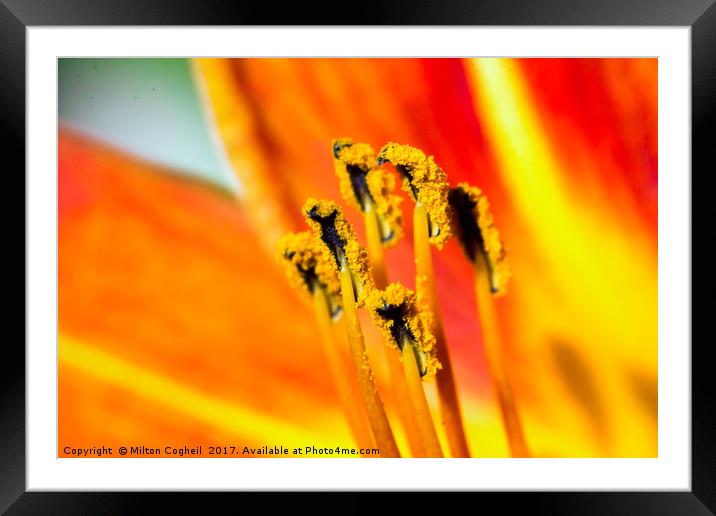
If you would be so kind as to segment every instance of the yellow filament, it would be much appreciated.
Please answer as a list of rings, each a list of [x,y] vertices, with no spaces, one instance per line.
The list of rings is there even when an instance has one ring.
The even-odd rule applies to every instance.
[[[385,262],[383,245],[381,241],[378,217],[373,204],[369,201],[364,212],[364,222],[365,226],[369,259],[373,267],[373,278],[378,289],[383,289],[388,285],[387,272]]]
[[[393,194],[395,187],[395,176],[382,169],[376,168],[368,173],[366,177],[366,181],[369,191],[374,202],[373,209],[376,213],[381,227],[381,233],[383,236],[382,245],[389,246],[396,244],[403,237],[402,218],[402,211],[400,207],[402,200],[400,196]],[[390,238],[385,239],[387,235],[391,235]]]
[[[426,452],[422,442],[421,433],[415,413],[408,407],[409,394],[407,385],[398,356],[391,352],[381,343],[380,348],[380,358],[387,367],[390,380],[388,387],[390,391],[390,398],[395,400],[395,407],[406,435],[411,452],[414,457],[424,457]],[[364,215],[369,257],[373,268],[373,272],[376,288],[383,289],[387,287],[388,280],[383,247],[380,236],[378,216],[372,203],[368,203]]]
[[[351,357],[353,362],[360,386],[365,407],[375,440],[382,457],[400,457],[390,424],[385,413],[384,407],[374,382],[374,378],[365,346],[356,307],[352,279],[345,258],[342,258],[340,274],[342,296]]]
[[[434,458],[442,458],[443,454],[428,406],[414,351],[412,344],[404,341],[402,353],[403,370],[408,388],[409,398],[419,426],[423,445],[427,457]]]
[[[431,321],[431,330],[436,339],[436,350],[437,358],[442,366],[441,372],[436,376],[440,405],[441,418],[447,435],[450,450],[452,457],[469,457],[469,451],[464,431],[460,406],[450,359],[441,318],[437,302],[430,245],[428,240],[429,234],[428,214],[420,203],[416,203],[414,211],[414,249],[416,268],[416,290],[418,298],[418,302],[424,310],[428,310],[432,314]]]
[[[361,396],[358,386],[355,382],[351,382],[337,344],[332,337],[330,308],[326,292],[321,288],[315,286],[313,294],[316,318],[325,354],[337,393],[348,420],[349,425],[359,446],[365,448],[373,446],[373,438],[362,405],[356,402]]]
[[[491,292],[486,261],[483,254],[479,250],[476,254],[475,275],[475,284],[478,312],[487,362],[497,396],[510,449],[513,457],[529,457],[521,423],[507,375],[507,371],[502,358],[500,334]]]
[[[381,343],[380,348],[383,351],[381,355],[388,367],[388,372],[390,379],[391,399],[395,400],[395,408],[407,438],[410,451],[413,457],[423,457],[427,456],[422,437],[420,427],[416,413],[412,410],[409,402],[410,398],[410,394],[399,356],[393,352]]]

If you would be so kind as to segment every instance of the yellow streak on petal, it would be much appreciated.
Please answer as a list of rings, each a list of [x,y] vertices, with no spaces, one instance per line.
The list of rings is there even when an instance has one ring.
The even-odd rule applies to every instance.
[[[550,142],[516,61],[507,59],[477,59],[470,62],[467,70],[477,113],[496,156],[502,176],[520,218],[537,246],[539,258],[548,260],[553,278],[523,280],[557,287],[557,292],[548,295],[525,292],[533,311],[529,316],[540,324],[522,324],[521,347],[538,354],[544,347],[547,329],[566,336],[579,344],[601,381],[600,390],[611,411],[607,419],[617,436],[612,453],[619,455],[652,455],[656,453],[656,426],[652,421],[637,424],[639,409],[636,402],[624,394],[629,390],[624,374],[627,368],[651,371],[657,371],[657,283],[656,260],[644,236],[625,230],[616,211],[610,206],[588,204],[571,193],[561,178],[570,176],[560,165],[555,144],[569,145],[568,141]],[[522,281],[518,267],[514,264],[515,285]]]
[[[291,447],[305,446],[309,442],[328,446],[351,442],[344,429],[328,420],[317,422],[315,428],[320,428],[322,437],[305,429],[214,397],[193,388],[84,344],[64,334],[60,334],[58,340],[60,365],[76,368],[102,382],[125,389],[135,395],[163,405],[170,409],[199,421],[258,443],[268,443],[273,439],[280,439],[284,446]]]

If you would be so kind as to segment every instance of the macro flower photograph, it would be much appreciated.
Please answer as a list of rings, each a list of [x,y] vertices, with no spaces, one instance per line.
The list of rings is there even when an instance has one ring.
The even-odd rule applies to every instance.
[[[64,58],[58,60],[58,456],[99,457],[106,448],[128,447],[122,457],[505,458],[617,458],[658,457],[658,385],[657,324],[658,60],[654,58],[130,58]]]

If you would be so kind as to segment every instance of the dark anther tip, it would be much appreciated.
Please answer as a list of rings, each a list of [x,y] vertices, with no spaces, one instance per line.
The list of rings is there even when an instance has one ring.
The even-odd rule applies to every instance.
[[[334,210],[326,216],[321,216],[318,212],[318,205],[313,205],[307,213],[308,218],[315,220],[320,222],[326,220],[326,221],[331,219],[335,221],[335,217],[338,211]]]
[[[390,161],[382,155],[379,155],[376,160],[378,165],[382,165]]]
[[[384,302],[382,305],[376,308],[376,312],[382,317],[384,317],[389,314],[391,310],[395,308],[394,306]]]
[[[334,158],[339,159],[339,155],[341,150],[348,147],[352,146],[353,144],[352,142],[344,140],[338,140],[340,141],[336,141],[333,145],[333,154]]]
[[[392,229],[388,235],[384,235],[381,237],[381,241],[383,242],[387,242],[391,241],[394,237],[395,235],[395,231],[393,230]]]

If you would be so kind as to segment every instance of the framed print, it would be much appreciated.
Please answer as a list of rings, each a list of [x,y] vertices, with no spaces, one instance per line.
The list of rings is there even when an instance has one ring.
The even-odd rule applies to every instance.
[[[714,508],[713,414],[705,346],[691,337],[691,167],[701,167],[713,132],[714,7],[707,2],[668,7],[641,2],[595,10],[579,3],[518,9],[418,6],[407,19],[397,5],[373,19],[325,20],[326,26],[246,26],[290,16],[290,10],[268,17],[259,10],[149,8],[101,3],[85,11],[67,2],[48,6],[7,2],[3,15],[5,77],[4,132],[25,171],[25,336],[23,349],[15,345],[6,381],[7,455],[2,507],[10,512],[130,511],[153,491],[441,491],[502,492],[499,503],[557,513],[709,514]]]

